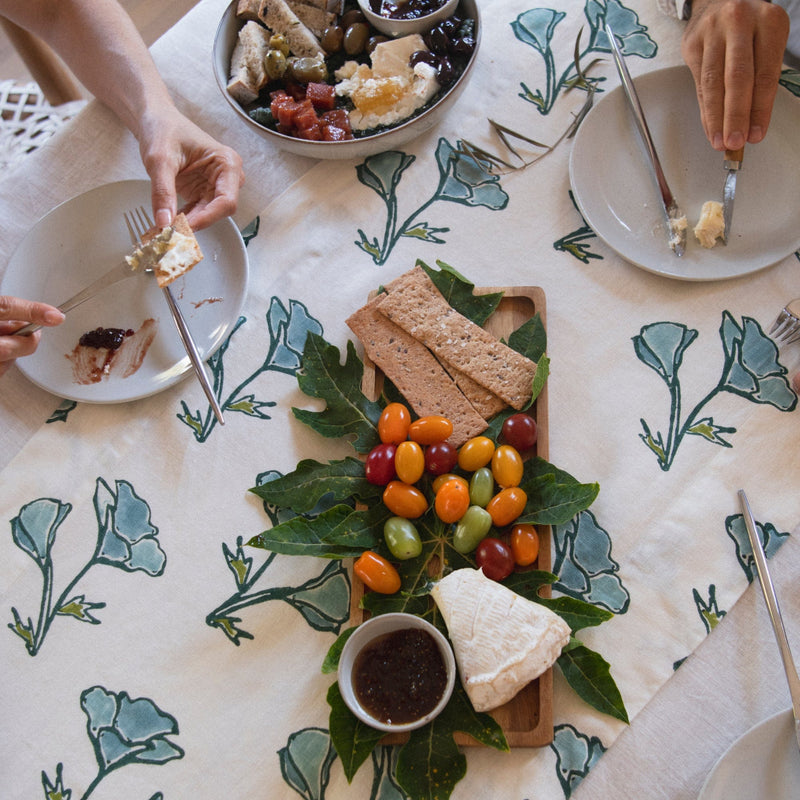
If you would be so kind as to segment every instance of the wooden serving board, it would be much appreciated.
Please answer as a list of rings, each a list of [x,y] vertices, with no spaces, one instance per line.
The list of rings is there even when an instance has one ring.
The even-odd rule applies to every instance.
[[[553,739],[553,678],[551,669],[530,683],[510,702],[490,713],[500,723],[510,747],[538,747],[550,744]],[[503,296],[496,310],[484,327],[499,338],[507,340],[511,333],[537,313],[546,327],[544,291],[538,287],[475,288],[475,294],[502,292]],[[538,437],[532,454],[549,460],[547,383],[529,412],[537,422]],[[380,395],[383,375],[365,355],[362,390],[366,396],[375,399]],[[549,571],[551,567],[551,526],[537,526],[540,539],[540,549],[534,568]],[[351,572],[352,583],[351,602],[351,622],[359,625],[367,614],[360,606],[364,591],[364,584]],[[454,738],[459,745],[471,746],[479,744],[467,734],[457,733]],[[408,735],[390,734],[384,737],[383,744],[397,744],[406,740]],[[550,596],[549,585],[540,591],[543,596]]]

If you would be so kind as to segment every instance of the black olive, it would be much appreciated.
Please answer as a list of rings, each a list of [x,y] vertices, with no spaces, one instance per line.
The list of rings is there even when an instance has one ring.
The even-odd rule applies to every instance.
[[[417,63],[426,63],[438,70],[440,58],[435,54],[426,50],[419,50],[412,53],[409,60],[409,66],[413,68]]]
[[[449,43],[449,38],[447,34],[444,30],[441,25],[437,25],[426,35],[425,42],[429,49],[434,52],[440,54],[444,54],[448,51]]]
[[[441,86],[448,86],[455,81],[456,73],[452,63],[448,57],[444,56],[439,59],[437,74],[438,80]]]
[[[388,41],[388,37],[383,35],[376,35],[369,38],[366,45],[366,51],[368,55],[371,55],[377,45],[384,42]]]

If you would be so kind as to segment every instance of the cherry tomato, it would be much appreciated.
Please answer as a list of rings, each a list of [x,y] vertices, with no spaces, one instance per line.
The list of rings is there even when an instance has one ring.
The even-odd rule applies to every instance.
[[[536,442],[538,433],[536,421],[530,415],[523,413],[518,413],[512,415],[504,421],[501,431],[501,437],[502,441],[512,446],[520,452],[524,452],[532,448]]]
[[[425,455],[423,449],[418,443],[411,441],[404,441],[397,445],[395,456],[394,467],[398,478],[405,483],[412,484],[419,480],[422,476],[425,469]]]
[[[395,444],[385,443],[376,446],[371,450],[366,459],[365,464],[365,476],[367,481],[375,485],[384,486],[394,479],[395,475],[395,455],[396,449]]]
[[[523,461],[517,450],[509,445],[502,445],[495,450],[492,459],[491,469],[495,482],[502,488],[518,486],[522,478],[523,472]]]
[[[406,440],[409,427],[411,423],[411,415],[408,409],[402,403],[389,403],[383,410],[378,422],[378,432],[381,442],[386,443],[392,443],[396,445]]]
[[[514,558],[510,547],[504,542],[494,537],[487,537],[478,544],[476,552],[476,562],[478,567],[482,569],[485,575],[492,580],[501,581],[510,575],[514,568]]]
[[[512,523],[523,511],[527,502],[527,495],[520,487],[510,487],[503,489],[492,498],[486,508],[492,517],[493,523],[496,527],[503,527]]]
[[[432,484],[434,494],[437,494],[441,487],[450,480],[457,480],[463,482],[467,487],[469,486],[465,478],[459,475],[452,473],[445,473],[435,478]]]
[[[457,462],[457,451],[455,447],[446,441],[442,441],[428,446],[425,452],[425,468],[431,474],[437,476],[445,473],[449,473],[455,466]]]
[[[530,524],[517,524],[512,527],[510,537],[510,544],[514,558],[516,564],[520,566],[528,566],[534,563],[538,557],[539,547],[539,537],[535,527]]]
[[[491,527],[492,519],[488,512],[482,507],[475,505],[471,505],[457,524],[453,536],[453,546],[456,551],[463,554],[472,552],[485,537]]]
[[[464,443],[459,450],[458,457],[458,464],[462,469],[472,472],[487,465],[491,461],[495,448],[494,442],[489,438],[485,436],[476,436]]]
[[[408,519],[415,519],[422,515],[428,509],[428,502],[424,494],[415,487],[397,480],[389,481],[383,493],[382,499],[387,508],[395,515]]]
[[[401,582],[399,574],[392,564],[378,554],[371,551],[364,551],[354,564],[354,572],[370,590],[383,594],[392,594],[400,590]]]
[[[465,481],[451,480],[445,483],[436,494],[434,505],[437,516],[445,523],[454,523],[461,519],[470,506],[468,486]]]
[[[392,555],[399,560],[406,560],[420,555],[422,548],[421,540],[416,527],[409,520],[396,516],[387,519],[384,525],[384,538]]]
[[[408,438],[420,444],[428,445],[444,441],[452,434],[453,428],[452,422],[444,416],[436,415],[428,415],[420,418],[411,423],[408,432]]]
[[[472,504],[480,507],[485,508],[494,494],[494,478],[491,471],[488,467],[481,467],[474,472],[470,480],[469,486],[470,490],[470,499]]]

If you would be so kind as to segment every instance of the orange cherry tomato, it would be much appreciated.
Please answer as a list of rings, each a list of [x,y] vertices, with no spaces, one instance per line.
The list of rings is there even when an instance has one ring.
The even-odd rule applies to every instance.
[[[354,572],[370,590],[383,594],[392,594],[398,591],[401,585],[401,578],[393,565],[381,556],[372,551],[364,551],[354,564]]]
[[[456,522],[462,518],[470,506],[469,488],[466,481],[456,480],[450,480],[445,483],[436,494],[434,505],[435,511],[440,520],[448,524]]]
[[[422,515],[428,509],[428,502],[424,494],[416,487],[398,480],[394,480],[387,485],[382,496],[383,502],[394,515],[409,519],[415,519]]]
[[[383,410],[378,422],[378,432],[381,442],[385,443],[389,443],[397,445],[406,440],[408,433],[408,429],[411,423],[411,415],[409,410],[401,403],[389,403]]]
[[[408,440],[400,443],[396,448],[394,464],[396,474],[399,479],[404,482],[410,484],[416,483],[423,475],[425,468],[425,454],[420,444],[416,442]]]
[[[420,444],[425,445],[432,444],[446,440],[452,434],[453,428],[452,422],[444,416],[436,415],[428,415],[420,418],[411,423],[408,432],[408,438]]]
[[[497,527],[503,527],[512,523],[523,511],[527,502],[527,495],[520,487],[509,487],[503,489],[490,500],[486,508],[492,518],[493,524]]]
[[[492,462],[491,468],[495,482],[502,488],[506,488],[519,485],[523,475],[523,462],[521,457],[516,449],[508,445],[502,445],[495,450],[491,460]]]
[[[466,479],[459,475],[452,473],[445,473],[436,477],[431,485],[435,495],[448,481],[452,480],[463,481],[469,489],[469,485],[466,480]]]
[[[470,439],[461,446],[458,455],[458,466],[466,471],[473,472],[480,468],[485,466],[490,462],[495,451],[495,444],[491,439],[485,436],[478,436]]]
[[[533,525],[524,523],[514,525],[511,530],[510,539],[510,543],[515,562],[518,566],[528,566],[534,563],[538,557],[539,549],[539,538],[538,533]]]

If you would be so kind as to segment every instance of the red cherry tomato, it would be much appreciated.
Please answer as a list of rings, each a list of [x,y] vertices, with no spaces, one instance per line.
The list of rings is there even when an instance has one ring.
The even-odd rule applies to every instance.
[[[408,409],[402,403],[389,403],[383,410],[378,422],[378,433],[382,443],[391,443],[397,445],[406,440],[409,427],[411,423],[411,415]]]
[[[428,446],[425,452],[425,466],[427,471],[432,475],[436,476],[448,473],[455,467],[458,455],[455,447],[446,441],[444,442],[438,442]]]
[[[413,484],[421,478],[425,469],[425,454],[422,448],[418,443],[411,441],[404,441],[397,445],[394,464],[397,477],[402,481],[409,484]]]
[[[424,494],[415,487],[398,480],[393,480],[388,483],[382,495],[383,502],[390,511],[397,516],[409,519],[415,519],[422,515],[428,509],[428,501]]]
[[[510,544],[514,558],[516,564],[520,566],[528,566],[534,563],[538,557],[539,547],[539,537],[535,527],[530,524],[517,524],[512,527],[510,537]]]
[[[428,445],[443,441],[447,439],[452,433],[453,427],[452,422],[444,416],[436,415],[429,415],[418,419],[411,423],[408,432],[408,438],[423,445]]]
[[[378,554],[371,551],[364,551],[354,564],[354,572],[370,590],[383,594],[392,594],[400,590],[401,582],[399,574],[392,564]]]
[[[455,523],[463,517],[470,505],[469,488],[465,481],[451,480],[444,483],[435,496],[434,508],[438,517],[445,523]]]
[[[527,502],[527,495],[520,487],[510,487],[501,490],[487,504],[486,509],[492,517],[493,523],[496,527],[503,527],[512,523],[523,511]]]
[[[478,567],[482,569],[485,575],[489,578],[496,581],[502,581],[511,574],[514,568],[514,558],[510,547],[505,542],[493,537],[487,537],[480,542],[476,550],[476,562]]]
[[[521,412],[512,415],[504,421],[501,431],[501,439],[506,443],[512,446],[519,452],[524,452],[532,448],[537,440],[538,433],[536,421],[529,415]]]
[[[385,486],[395,477],[395,456],[396,448],[395,444],[385,443],[376,446],[371,450],[366,459],[365,464],[365,476],[368,481],[374,485]]]

